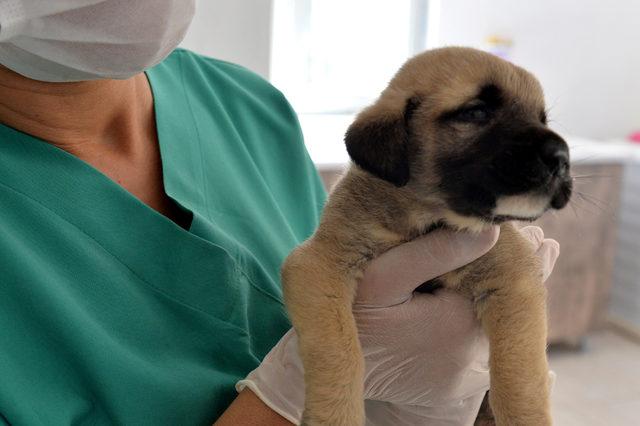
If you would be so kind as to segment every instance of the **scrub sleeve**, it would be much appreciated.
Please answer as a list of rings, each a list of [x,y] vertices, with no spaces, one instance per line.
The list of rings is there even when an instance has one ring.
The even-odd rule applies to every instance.
[[[241,67],[179,49],[147,73],[152,88],[166,193],[193,216],[187,231],[153,210],[95,169],[61,149],[0,124],[0,424],[25,425],[211,425],[235,397],[234,384],[255,368],[290,326],[283,304],[278,268],[290,250],[314,232],[326,194],[304,147],[296,116],[281,94],[266,82]]]

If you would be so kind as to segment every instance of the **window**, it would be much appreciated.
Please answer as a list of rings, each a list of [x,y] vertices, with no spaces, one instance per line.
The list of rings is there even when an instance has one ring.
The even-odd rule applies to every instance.
[[[345,162],[347,158],[342,141],[344,133],[354,114],[374,100],[406,59],[427,47],[427,18],[435,1],[414,0],[274,0],[271,71],[270,75],[272,83],[283,91],[299,114],[308,149],[318,165]]]
[[[426,30],[427,4],[425,0],[274,0],[274,15],[271,78],[274,84],[284,90],[299,113],[353,113],[372,101],[406,59],[426,47]]]

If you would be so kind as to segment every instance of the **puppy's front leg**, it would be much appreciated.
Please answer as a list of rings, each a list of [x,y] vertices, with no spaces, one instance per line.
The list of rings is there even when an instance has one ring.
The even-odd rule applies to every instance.
[[[475,300],[477,312],[490,343],[490,367],[491,389],[489,395],[491,405],[497,425],[538,426],[551,425],[548,382],[548,366],[546,352],[547,327],[546,320],[546,291],[542,281],[541,269],[530,245],[512,225],[503,225],[499,241],[489,253],[461,270],[444,276],[445,285],[454,287],[472,296]]]
[[[296,249],[286,260],[282,270],[282,277],[286,304],[294,327],[298,335],[300,353],[305,372],[305,408],[301,425],[307,426],[360,426],[364,424],[363,379],[364,363],[352,310],[352,303],[355,291],[356,279],[348,269],[341,269],[336,266],[341,263],[318,243],[311,239]]]
[[[548,367],[546,355],[546,316],[544,287],[540,281],[529,277],[514,282],[513,288],[505,287],[496,290],[485,298],[478,306],[480,318],[490,342],[491,391],[489,395],[491,405],[497,425],[542,426],[551,425],[548,388]]]

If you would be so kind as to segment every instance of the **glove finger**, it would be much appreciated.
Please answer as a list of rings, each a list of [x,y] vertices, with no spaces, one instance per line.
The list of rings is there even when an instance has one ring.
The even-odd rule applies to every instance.
[[[363,306],[381,307],[394,305],[402,303],[410,298],[415,288],[428,281],[467,264],[488,252],[498,239],[499,233],[499,227],[491,227],[477,234],[440,229],[432,232],[424,236],[396,247],[384,253],[369,264],[357,289],[356,304]]]
[[[544,239],[542,243],[536,253],[541,262],[543,275],[543,281],[546,281],[552,272],[555,264],[560,252],[559,243],[552,239]]]
[[[539,249],[543,242],[544,238],[544,233],[541,227],[535,226],[527,226],[518,230],[533,246],[536,251]]]

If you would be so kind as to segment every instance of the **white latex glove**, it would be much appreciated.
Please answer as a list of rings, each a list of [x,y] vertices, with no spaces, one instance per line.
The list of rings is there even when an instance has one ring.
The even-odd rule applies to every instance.
[[[365,391],[367,424],[379,426],[426,425],[435,426],[472,425],[489,384],[488,357],[488,343],[475,316],[471,301],[453,292],[441,289],[434,294],[414,294],[414,289],[423,283],[469,263],[487,252],[496,243],[498,232],[496,228],[477,235],[439,230],[390,250],[371,262],[359,284],[354,310],[365,361]],[[294,424],[299,424],[304,406],[304,385],[302,364],[298,354],[297,336],[291,329],[263,360],[262,364],[236,385],[238,391],[248,387],[268,406]],[[543,264],[544,279],[550,274],[559,252],[557,241],[545,240],[541,228],[527,227],[520,231],[530,240]]]

